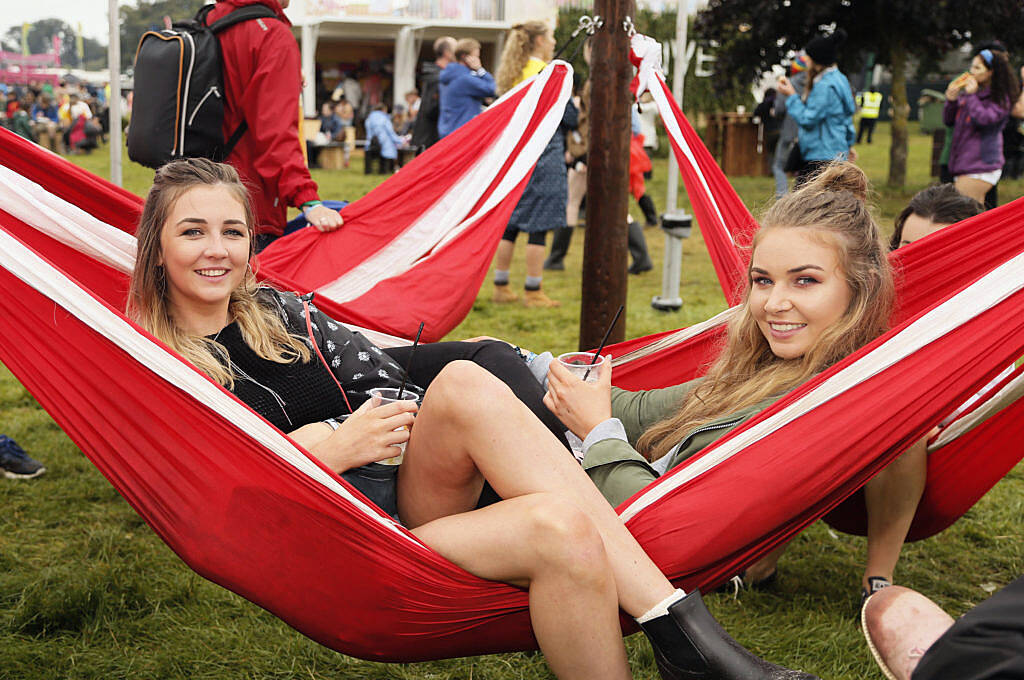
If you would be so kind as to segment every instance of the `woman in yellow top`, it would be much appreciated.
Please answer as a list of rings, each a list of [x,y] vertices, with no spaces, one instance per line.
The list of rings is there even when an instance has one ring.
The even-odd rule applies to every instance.
[[[578,110],[570,100],[566,106],[561,124],[539,159],[527,186],[510,219],[497,251],[496,261],[494,301],[500,303],[514,302],[520,298],[509,289],[509,271],[519,231],[527,232],[525,293],[524,302],[527,307],[558,307],[560,303],[547,297],[541,289],[546,233],[550,230],[566,226],[567,177],[564,159],[565,145],[565,131],[575,129],[578,124]],[[497,75],[497,90],[500,95],[523,81],[541,72],[552,58],[555,44],[552,31],[544,22],[532,21],[514,26],[508,34]]]

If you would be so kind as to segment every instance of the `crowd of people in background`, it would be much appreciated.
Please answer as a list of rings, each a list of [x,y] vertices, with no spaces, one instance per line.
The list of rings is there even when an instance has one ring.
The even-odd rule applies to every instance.
[[[77,154],[92,152],[109,130],[108,100],[110,95],[109,83],[99,86],[89,83],[70,83],[62,79],[55,85],[45,82],[32,81],[27,84],[0,84],[0,125],[25,138],[40,144],[57,153]]]

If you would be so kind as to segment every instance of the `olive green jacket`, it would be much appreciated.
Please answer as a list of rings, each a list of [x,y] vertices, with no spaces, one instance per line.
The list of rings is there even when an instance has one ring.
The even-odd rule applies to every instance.
[[[699,383],[699,379],[671,387],[635,392],[612,388],[612,415],[622,421],[629,442],[614,438],[604,439],[591,445],[583,459],[583,467],[605,497],[613,506],[617,506],[660,476],[634,448],[639,437],[650,427],[678,409],[689,391]],[[680,437],[682,445],[672,456],[668,469],[675,467],[770,405],[775,397],[714,420]]]

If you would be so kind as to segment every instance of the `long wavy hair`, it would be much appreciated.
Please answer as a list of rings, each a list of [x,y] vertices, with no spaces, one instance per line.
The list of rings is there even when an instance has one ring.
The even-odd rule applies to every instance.
[[[549,27],[542,21],[529,21],[513,26],[508,32],[496,77],[497,92],[502,94],[517,84],[522,78],[523,71],[533,52],[535,41],[548,33]]]
[[[796,191],[777,201],[763,216],[761,229],[753,240],[752,253],[768,230],[800,228],[811,229],[836,250],[840,267],[851,293],[850,303],[840,319],[823,332],[809,352],[795,359],[783,359],[775,355],[753,316],[750,304],[751,281],[748,273],[743,302],[729,324],[725,346],[706,374],[706,379],[690,392],[676,413],[649,428],[638,441],[638,450],[652,461],[664,456],[678,443],[682,435],[721,416],[786,393],[887,331],[895,297],[895,287],[884,238],[866,203],[869,189],[867,176],[852,163],[833,162]]]
[[[992,59],[990,63],[981,55],[981,49],[973,55],[980,58],[983,64],[991,73],[991,78],[989,84],[990,96],[992,100],[1002,107],[1008,109],[1012,108],[1020,94],[1020,84],[1009,63],[1006,53],[995,49],[988,49]]]
[[[223,386],[233,387],[234,377],[229,367],[227,350],[222,344],[208,338],[187,333],[175,322],[169,305],[167,276],[161,262],[161,235],[175,203],[189,190],[201,186],[224,186],[243,207],[249,236],[249,258],[254,255],[254,216],[248,192],[232,166],[203,159],[186,159],[168,163],[157,171],[143,208],[137,231],[137,253],[128,296],[127,315]],[[304,339],[289,334],[278,314],[260,302],[257,295],[260,287],[250,266],[241,283],[230,295],[229,315],[237,321],[245,342],[262,358],[279,363],[290,363],[300,359],[304,362],[310,359],[310,351]]]

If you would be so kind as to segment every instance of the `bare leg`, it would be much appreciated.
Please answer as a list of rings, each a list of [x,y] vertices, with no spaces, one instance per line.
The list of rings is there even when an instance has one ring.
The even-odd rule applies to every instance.
[[[913,445],[874,478],[865,485],[865,498],[868,518],[867,539],[867,561],[862,585],[867,588],[867,577],[880,576],[892,581],[894,570],[925,486],[927,471],[927,459],[926,440],[922,439]]]
[[[788,547],[789,543],[787,542],[772,551],[749,567],[745,571],[744,581],[748,583],[755,583],[769,577],[776,570],[779,559]]]
[[[480,509],[434,520],[412,530],[421,540],[466,570],[483,578],[511,583],[528,588],[533,631],[552,671],[560,679],[631,678],[621,637],[616,593],[603,543],[592,522],[574,505],[551,494],[526,494]]]
[[[962,175],[954,177],[955,188],[962,194],[975,199],[980,203],[984,204],[985,194],[992,188],[991,184],[978,179]]]
[[[495,269],[506,271],[510,269],[515,247],[515,242],[502,239],[499,243],[496,254],[495,265]]]
[[[540,277],[544,274],[542,268],[545,257],[545,245],[526,244],[526,275],[529,277]]]
[[[475,508],[484,477],[502,498],[511,499],[530,494],[551,493],[577,508],[593,525],[602,539],[621,608],[636,617],[673,593],[673,587],[645,553],[578,464],[505,385],[475,365],[459,361],[448,365],[430,386],[416,420],[398,482],[399,513],[408,526],[415,527]]]

